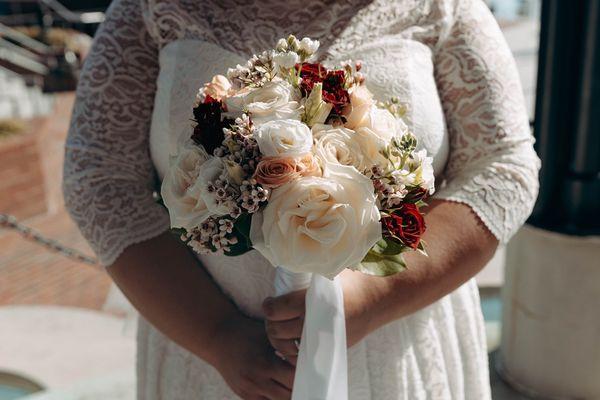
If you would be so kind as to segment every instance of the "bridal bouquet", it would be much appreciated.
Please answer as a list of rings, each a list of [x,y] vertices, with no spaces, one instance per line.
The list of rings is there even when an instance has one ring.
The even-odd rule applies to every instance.
[[[247,64],[228,71],[228,77],[217,75],[199,90],[193,112],[195,124],[193,131],[182,143],[163,182],[161,194],[170,215],[172,228],[183,228],[183,239],[198,253],[220,253],[238,255],[255,248],[273,264],[295,272],[309,272],[332,278],[347,267],[370,274],[387,275],[406,268],[400,253],[424,247],[420,239],[426,227],[419,209],[425,197],[434,191],[432,161],[425,150],[416,151],[417,140],[401,119],[405,106],[396,101],[376,102],[365,85],[360,63],[346,62],[332,69],[309,61],[319,46],[319,42],[305,38],[300,41],[292,36],[279,41],[276,48],[252,57]]]
[[[181,229],[182,239],[199,254],[218,253],[235,256],[255,248],[283,273],[310,274],[331,280],[346,267],[382,277],[405,269],[402,253],[411,250],[424,250],[421,238],[426,227],[419,209],[425,198],[434,192],[433,160],[422,150],[416,151],[417,141],[402,119],[407,106],[394,99],[378,103],[366,86],[360,62],[347,61],[333,68],[311,61],[320,43],[308,38],[299,40],[291,36],[278,42],[276,48],[253,56],[246,64],[229,70],[226,76],[216,75],[199,90],[193,110],[194,130],[183,139],[164,179],[161,192],[164,203],[169,210],[172,227]],[[302,348],[297,369],[301,368]]]

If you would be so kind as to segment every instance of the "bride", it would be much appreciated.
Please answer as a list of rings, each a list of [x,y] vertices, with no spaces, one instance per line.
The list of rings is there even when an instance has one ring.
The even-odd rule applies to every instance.
[[[304,308],[302,291],[273,299],[274,268],[254,250],[240,257],[195,256],[169,232],[169,215],[153,196],[175,150],[178,135],[190,131],[191,108],[197,88],[216,74],[248,58],[251,54],[274,46],[276,39],[291,33],[320,40],[319,60],[362,59],[369,89],[381,100],[395,95],[408,104],[407,123],[433,158],[439,191],[430,202],[426,216],[429,257],[407,255],[410,270],[384,279],[347,271],[342,274],[347,324],[349,393],[351,400],[491,399],[484,328],[474,276],[489,260],[499,243],[505,243],[529,215],[537,193],[538,159],[535,155],[516,68],[500,30],[482,0],[286,0],[239,1],[115,0],[109,9],[82,72],[66,150],[64,188],[67,208],[116,283],[141,313],[138,330],[138,399],[289,399],[293,383],[294,365]]]

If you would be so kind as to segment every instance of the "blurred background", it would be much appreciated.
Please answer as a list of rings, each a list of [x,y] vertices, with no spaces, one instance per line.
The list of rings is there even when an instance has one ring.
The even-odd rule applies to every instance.
[[[0,0],[0,400],[31,399],[129,399],[135,399],[135,312],[102,270],[95,266],[92,253],[64,209],[61,191],[63,149],[79,71],[94,34],[102,20],[109,0]],[[600,399],[600,125],[600,56],[598,51],[600,0],[487,0],[487,4],[497,18],[518,65],[538,152],[543,162],[540,196],[528,223],[507,246],[500,249],[487,267],[477,276],[486,323],[494,399]]]

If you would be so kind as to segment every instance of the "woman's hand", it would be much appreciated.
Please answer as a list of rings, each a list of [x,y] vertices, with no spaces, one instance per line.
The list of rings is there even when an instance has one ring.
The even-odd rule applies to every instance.
[[[216,330],[214,343],[218,361],[214,365],[231,389],[240,397],[245,400],[265,399],[274,400],[287,400],[291,398],[295,369],[275,355],[269,343],[262,323],[245,316],[237,312],[233,317],[220,324]]]
[[[263,310],[266,320],[266,330],[269,341],[275,350],[294,366],[297,362],[298,346],[301,336],[304,322],[306,289],[275,297],[268,297],[263,303]],[[356,343],[369,333],[368,324],[365,317],[369,314],[363,312],[367,309],[367,293],[360,279],[363,274],[347,270],[343,272],[341,281],[343,290],[346,321],[347,345],[349,347]]]
[[[431,200],[426,213],[427,230],[423,238],[429,243],[427,257],[417,252],[408,252],[403,255],[410,268],[405,271],[386,277],[371,276],[346,269],[340,274],[343,291],[346,320],[347,346],[351,347],[371,332],[388,323],[411,314],[436,301],[454,290],[476,274],[493,255],[498,242],[468,206],[459,203]],[[298,353],[293,340],[301,337],[305,306],[304,301],[306,290],[294,292],[274,298],[267,298],[263,305],[266,321],[267,335],[273,347],[282,354],[293,364]]]
[[[274,297],[267,297],[263,303],[263,311],[265,315],[265,326],[268,339],[271,344],[276,351],[278,356],[283,356],[292,366],[296,364],[299,347],[299,343],[303,327],[305,311],[305,303],[306,289],[292,292],[285,295]]]

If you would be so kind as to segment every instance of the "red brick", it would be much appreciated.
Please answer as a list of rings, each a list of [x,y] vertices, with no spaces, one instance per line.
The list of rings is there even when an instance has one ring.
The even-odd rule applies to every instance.
[[[0,142],[0,205],[13,203],[24,195],[33,198],[45,193],[46,198],[52,195],[51,201],[56,210],[51,214],[41,214],[23,221],[29,226],[52,238],[91,255],[91,250],[62,206],[61,188],[63,146],[68,126],[70,110],[73,100],[72,94],[57,96],[57,109],[51,118],[32,121],[30,126],[35,126],[36,131],[21,138]],[[110,279],[106,273],[47,250],[40,246],[24,240],[17,233],[0,230],[0,305],[11,304],[49,304],[100,309],[104,302],[110,286]],[[1,183],[7,177],[6,172],[9,168],[16,177],[17,194],[13,192]],[[21,203],[22,210],[28,211],[25,205]],[[34,205],[40,203],[30,202]]]

